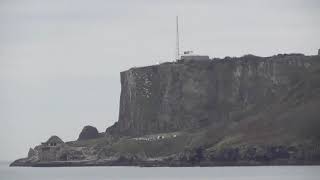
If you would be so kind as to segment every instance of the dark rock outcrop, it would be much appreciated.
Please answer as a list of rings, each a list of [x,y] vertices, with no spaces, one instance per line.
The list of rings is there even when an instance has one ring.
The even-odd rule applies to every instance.
[[[36,151],[34,149],[30,148],[28,154],[28,158],[30,158],[36,155]]]
[[[96,128],[92,126],[85,126],[82,130],[80,134],[79,135],[78,140],[85,140],[97,138],[99,137],[99,133],[97,129],[98,128]]]

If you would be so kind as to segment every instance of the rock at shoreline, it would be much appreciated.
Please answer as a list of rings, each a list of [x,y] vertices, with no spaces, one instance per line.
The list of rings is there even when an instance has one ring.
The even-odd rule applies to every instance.
[[[96,128],[92,126],[85,126],[82,130],[79,136],[78,140],[85,140],[97,138],[99,137],[99,133],[97,129],[98,128]]]

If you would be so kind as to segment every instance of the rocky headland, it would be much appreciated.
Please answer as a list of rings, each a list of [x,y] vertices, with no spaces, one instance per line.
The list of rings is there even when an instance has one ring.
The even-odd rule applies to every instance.
[[[157,65],[130,69],[121,73],[121,95],[118,121],[104,132],[99,133],[95,127],[85,126],[76,141],[64,142],[57,136],[53,136],[48,140],[29,150],[28,157],[14,161],[10,166],[120,166],[126,165],[139,166],[209,166],[232,165],[291,165],[320,164],[320,56],[306,56],[302,54],[282,54],[265,58],[252,55],[237,57],[216,58],[205,60],[190,59],[164,63]]]

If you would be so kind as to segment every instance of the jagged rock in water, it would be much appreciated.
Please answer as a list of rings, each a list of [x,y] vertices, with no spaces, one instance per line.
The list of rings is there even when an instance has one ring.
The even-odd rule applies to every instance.
[[[93,139],[99,137],[99,133],[97,129],[98,128],[96,128],[92,126],[85,126],[82,130],[79,136],[78,140],[84,140]]]

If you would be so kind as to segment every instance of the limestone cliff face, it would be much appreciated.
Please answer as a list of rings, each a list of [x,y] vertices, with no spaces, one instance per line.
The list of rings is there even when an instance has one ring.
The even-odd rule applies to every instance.
[[[284,103],[288,108],[291,104],[298,103],[302,103],[313,97],[320,87],[319,79],[315,78],[320,71],[320,56],[307,56],[296,54],[289,55],[281,55],[265,58],[249,55],[238,58],[215,59],[206,61],[182,61],[171,63],[165,63],[158,65],[131,69],[121,73],[121,92],[119,118],[118,123],[107,129],[107,133],[135,136],[154,133],[176,131],[193,128],[199,128],[221,123],[226,123],[232,121],[239,121],[253,114],[260,113],[274,105]],[[298,96],[294,100],[300,102],[292,102],[286,99],[289,95]]]

